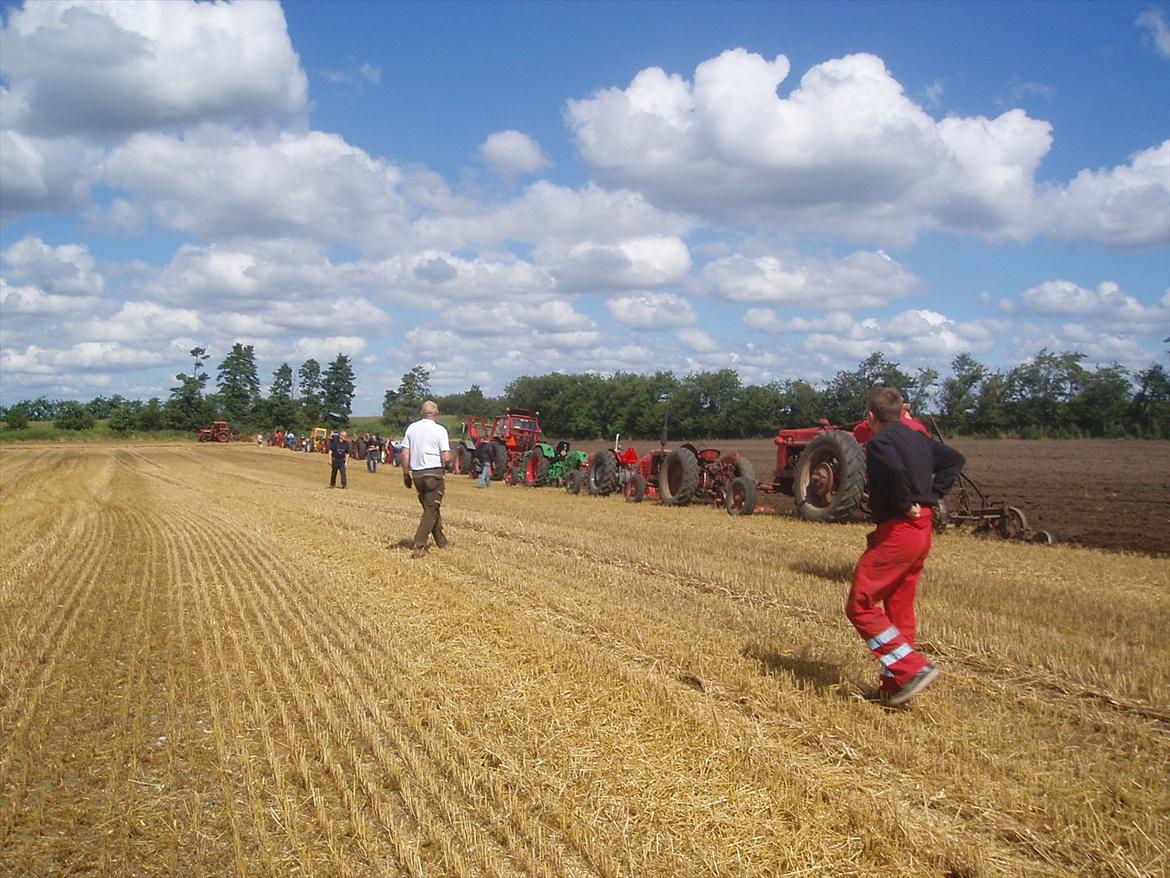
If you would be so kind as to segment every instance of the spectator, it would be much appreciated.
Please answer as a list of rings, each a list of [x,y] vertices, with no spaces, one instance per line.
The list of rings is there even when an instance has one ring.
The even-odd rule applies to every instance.
[[[378,442],[376,438],[367,433],[365,444],[365,453],[368,472],[376,474],[379,454]]]
[[[421,558],[427,555],[428,537],[433,536],[437,547],[443,549],[450,543],[442,530],[441,505],[444,489],[445,468],[451,457],[449,439],[446,429],[437,423],[438,405],[427,399],[420,408],[420,419],[410,424],[402,441],[403,479],[406,488],[415,487],[423,511],[413,542],[412,558]]]
[[[327,446],[331,456],[331,465],[330,488],[335,488],[338,474],[341,479],[341,488],[345,490],[347,486],[346,473],[346,463],[349,447],[346,432],[339,433],[336,429],[332,432]]]
[[[476,488],[490,488],[492,477],[492,466],[495,455],[495,445],[486,439],[480,439],[474,454],[475,459],[480,467],[480,474],[476,484]]]

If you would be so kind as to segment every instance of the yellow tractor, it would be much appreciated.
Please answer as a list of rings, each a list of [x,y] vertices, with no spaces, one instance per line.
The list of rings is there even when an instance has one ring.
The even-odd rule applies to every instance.
[[[314,452],[321,453],[325,452],[328,436],[328,429],[320,427],[313,427],[310,439],[311,443],[311,447]]]

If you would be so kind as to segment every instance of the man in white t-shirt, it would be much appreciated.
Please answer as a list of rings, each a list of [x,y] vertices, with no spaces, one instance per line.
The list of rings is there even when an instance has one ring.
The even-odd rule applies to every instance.
[[[414,486],[423,510],[421,520],[414,536],[412,558],[426,557],[429,536],[433,535],[437,547],[443,549],[449,544],[443,532],[441,516],[441,503],[444,491],[444,473],[451,456],[448,433],[444,427],[437,423],[438,405],[428,399],[420,408],[421,419],[410,424],[402,440],[403,480],[408,489]]]

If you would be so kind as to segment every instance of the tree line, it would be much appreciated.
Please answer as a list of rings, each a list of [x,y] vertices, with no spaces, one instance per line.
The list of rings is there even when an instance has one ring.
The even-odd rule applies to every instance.
[[[878,352],[818,385],[800,379],[745,386],[734,369],[692,373],[680,379],[670,372],[520,376],[509,383],[501,397],[487,397],[476,384],[461,393],[433,396],[429,371],[420,365],[403,375],[398,388],[385,390],[381,420],[389,432],[402,432],[426,398],[435,398],[444,414],[492,418],[508,406],[538,411],[546,435],[569,438],[657,438],[664,428],[674,437],[749,438],[771,435],[779,428],[809,426],[821,419],[848,426],[861,418],[869,391],[879,385],[900,387],[919,415],[933,415],[947,434],[977,436],[1170,438],[1170,375],[1160,363],[1134,373],[1117,364],[1086,369],[1082,353],[1041,351],[1028,361],[1007,370],[991,370],[966,352],[953,358],[947,378],[929,367],[908,372]],[[89,402],[25,400],[0,413],[11,429],[30,421],[52,421],[62,429],[86,429],[102,418],[118,433],[168,429],[190,431],[224,418],[240,431],[348,426],[355,389],[352,362],[342,353],[323,370],[317,360],[307,359],[296,372],[285,362],[274,371],[267,396],[262,395],[252,345],[235,344],[216,369],[216,393],[204,392],[210,379],[205,348],[192,348],[193,369],[178,374],[167,401],[97,397]]]

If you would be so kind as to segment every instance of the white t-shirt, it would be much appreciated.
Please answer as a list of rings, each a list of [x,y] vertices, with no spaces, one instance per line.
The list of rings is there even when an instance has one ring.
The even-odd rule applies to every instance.
[[[443,467],[441,451],[450,451],[449,439],[447,430],[435,421],[427,418],[423,418],[408,425],[402,441],[409,449],[409,469],[416,470],[439,468]]]

